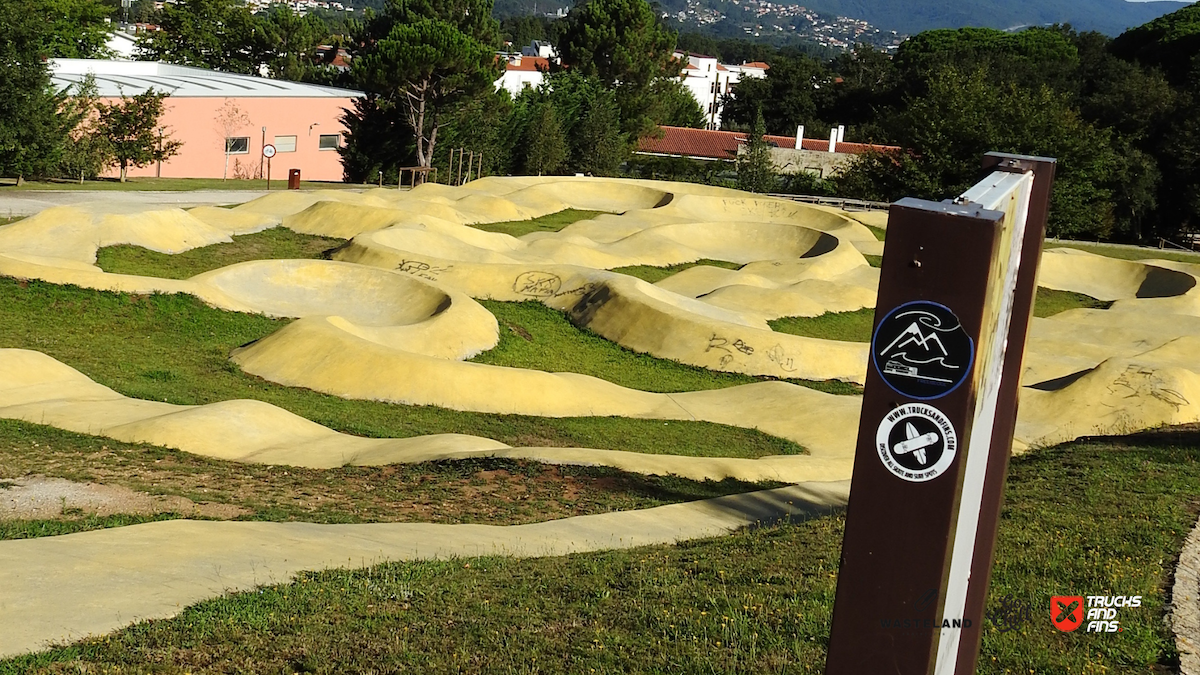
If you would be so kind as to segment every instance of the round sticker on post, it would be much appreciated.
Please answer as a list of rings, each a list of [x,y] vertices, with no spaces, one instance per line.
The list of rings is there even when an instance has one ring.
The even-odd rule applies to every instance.
[[[946,306],[926,301],[915,301],[899,306],[887,314],[878,324],[871,343],[872,359],[875,367],[889,387],[902,395],[919,400],[930,400],[945,396],[962,384],[970,373],[974,355],[974,344],[955,314]]]
[[[887,414],[881,422],[877,430],[876,441],[877,452],[884,466],[895,475],[908,482],[923,482],[931,480],[945,472],[953,462],[957,452],[957,434],[951,422],[940,410],[924,403],[910,403],[898,407]]]

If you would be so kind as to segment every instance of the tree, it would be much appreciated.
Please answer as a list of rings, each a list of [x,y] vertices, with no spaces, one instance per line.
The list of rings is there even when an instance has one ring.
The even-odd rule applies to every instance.
[[[491,0],[389,0],[385,14],[367,23],[362,36],[362,51],[353,61],[354,76],[361,86],[377,95],[377,105],[399,110],[413,132],[416,143],[416,158],[419,166],[431,167],[439,130],[448,112],[458,102],[492,89],[501,67],[492,48],[496,32],[496,21],[490,17]]]
[[[769,145],[764,139],[765,125],[762,113],[756,115],[752,129],[748,136],[744,150],[738,156],[736,161],[738,189],[760,193],[771,192],[777,181]]]
[[[653,104],[651,85],[656,79],[677,77],[682,65],[673,58],[675,36],[658,22],[654,11],[645,0],[586,0],[573,8],[565,20],[558,46],[562,67],[571,69],[586,77],[593,77],[616,90],[625,132],[636,138],[654,131],[654,122],[650,114]]]
[[[129,166],[142,167],[156,161],[162,161],[178,153],[182,143],[165,136],[159,122],[163,109],[163,101],[168,95],[151,89],[132,97],[122,96],[120,103],[99,104],[97,129],[111,144],[113,161],[120,169],[120,181],[125,182]]]
[[[346,128],[344,135],[345,142],[338,150],[342,159],[345,181],[352,183],[369,183],[375,181],[381,172],[388,183],[398,175],[399,168],[413,165],[415,158],[415,144],[411,128],[403,120],[380,107],[376,95],[369,94],[354,100],[352,109],[345,110],[340,120]]]
[[[293,81],[305,81],[317,66],[316,48],[328,35],[328,29],[323,21],[311,12],[303,17],[284,4],[271,4],[263,21],[267,41],[272,47],[270,58],[270,70],[273,77]]]
[[[533,106],[522,144],[527,148],[524,166],[525,173],[531,175],[555,174],[560,171],[567,156],[567,147],[560,122],[553,106],[547,102],[540,102]]]
[[[661,125],[695,128],[704,128],[706,124],[705,113],[688,88],[680,80],[663,78],[654,82],[651,86],[651,98],[654,104],[650,114],[654,121]]]
[[[13,0],[0,0],[0,26],[4,27],[0,40],[0,174],[17,177],[19,184],[24,178],[46,175],[57,165],[70,125],[58,112],[65,97],[53,90],[48,69],[43,59],[52,53],[54,39],[41,12],[47,8],[36,2],[28,3]]]
[[[796,58],[781,58],[772,63],[765,78],[747,78],[739,81],[733,92],[724,99],[722,127],[750,129],[759,113],[763,114],[766,132],[782,135],[793,135],[798,124],[810,129],[830,125],[818,117],[818,96],[829,87],[832,79],[828,71],[817,60],[801,56]]]
[[[159,22],[160,30],[145,33],[138,39],[138,58],[199,67],[244,74],[258,74],[260,67],[270,61],[273,47],[267,25],[260,19],[251,14],[247,7],[232,0],[182,0],[177,3],[164,5]]]
[[[99,0],[46,0],[44,13],[38,12],[35,2],[33,7],[28,7],[27,11],[38,14],[46,22],[50,37],[48,44],[50,56],[65,58],[105,58],[109,53],[106,44],[110,27],[108,20],[113,11]]]
[[[94,76],[89,73],[65,101],[60,113],[71,127],[69,136],[70,142],[66,143],[56,171],[59,176],[81,180],[97,177],[109,163],[111,156],[111,148],[108,140],[98,127],[100,101]]]
[[[222,180],[226,180],[228,175],[229,156],[236,151],[232,146],[239,132],[252,124],[249,117],[236,103],[233,99],[227,98],[217,110],[214,117],[215,129],[219,137],[219,142],[225,157]]]
[[[846,186],[886,185],[883,193],[852,195],[893,200],[907,195],[938,200],[958,195],[977,181],[979,160],[986,151],[998,151],[1058,158],[1058,167],[1048,230],[1055,236],[1106,236],[1114,230],[1114,184],[1121,161],[1113,149],[1110,131],[1095,128],[1080,118],[1067,96],[1042,85],[1033,90],[1011,83],[996,85],[984,66],[965,72],[953,66],[943,66],[931,75],[926,94],[909,97],[890,123],[901,146],[912,152],[898,157],[871,155],[855,163],[839,181]]]

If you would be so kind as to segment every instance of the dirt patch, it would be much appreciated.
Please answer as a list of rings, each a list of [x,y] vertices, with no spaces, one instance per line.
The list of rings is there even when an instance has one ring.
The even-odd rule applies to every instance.
[[[116,514],[147,515],[162,513],[179,513],[186,516],[229,519],[251,512],[236,505],[204,502],[198,503],[181,496],[169,495],[152,495],[135,491],[125,487],[88,482],[81,483],[59,478],[48,478],[41,475],[0,481],[0,520],[48,519],[82,515],[104,516]]]

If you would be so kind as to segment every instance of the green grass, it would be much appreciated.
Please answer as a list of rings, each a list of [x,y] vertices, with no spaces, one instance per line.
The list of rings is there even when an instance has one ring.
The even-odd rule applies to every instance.
[[[498,232],[517,237],[534,232],[554,232],[576,222],[590,219],[609,212],[571,209],[561,211],[537,218],[529,220],[474,224],[475,228],[491,232]]]
[[[252,234],[232,236],[233,242],[211,245],[176,254],[164,254],[138,246],[122,245],[100,248],[97,253],[97,265],[106,272],[176,279],[186,279],[201,273],[243,261],[273,259],[322,258],[330,250],[342,244],[346,240],[296,233],[281,226]]]
[[[19,520],[0,519],[0,540],[23,539],[63,535],[86,531],[128,526],[149,522],[184,518],[182,514],[171,512],[163,512],[149,515],[135,514],[119,514],[103,516],[92,514],[82,514],[78,517],[66,516],[54,519],[41,519]]]
[[[0,322],[0,347],[19,347],[44,352],[127,396],[183,404],[201,404],[240,398],[264,400],[341,432],[376,437],[401,437],[437,433],[477,434],[516,446],[561,446],[627,450],[646,453],[752,457],[803,452],[796,444],[760,432],[704,422],[684,422],[621,418],[553,418],[454,411],[430,406],[408,406],[366,401],[351,401],[305,389],[280,386],[243,373],[227,359],[232,349],[269,335],[288,322],[214,309],[187,295],[138,296],[0,278],[0,307],[4,307],[4,320]]]
[[[1045,318],[1068,310],[1081,308],[1092,309],[1108,309],[1114,303],[1107,301],[1102,301],[1087,295],[1066,291],[1062,291],[1039,287],[1035,301],[1034,316]]]
[[[684,263],[663,267],[658,267],[643,265],[614,268],[612,271],[636,277],[650,283],[654,283],[690,268],[702,265],[712,266],[732,270],[740,269],[743,265],[738,263],[708,259],[702,259],[696,262]]]
[[[480,302],[496,316],[501,328],[499,345],[473,358],[474,362],[555,372],[571,372],[594,376],[625,387],[654,392],[677,392],[713,389],[752,383],[769,379],[705,369],[628,350],[588,330],[575,327],[564,314],[535,301],[515,303],[484,300]],[[793,383],[839,394],[861,393],[845,383],[786,380]]]
[[[295,672],[548,673],[819,673],[823,669],[844,520],[835,515],[802,523],[768,526],[721,538],[627,550],[537,559],[481,558],[386,564],[362,570],[339,570],[300,574],[296,581],[201,602],[171,619],[143,622],[115,634],[0,663],[0,673],[124,672],[289,673]],[[1173,562],[1196,516],[1200,481],[1200,437],[1194,432],[1174,432],[1134,438],[1074,443],[1013,459],[1002,513],[989,612],[1007,597],[1030,608],[1030,619],[1007,633],[985,618],[979,673],[1172,673],[1176,655],[1162,616]],[[1046,610],[1051,594],[1143,595],[1142,608],[1122,611],[1120,634],[1061,633],[1052,628]]]
[[[863,225],[869,229],[878,241],[886,241],[886,231],[885,229],[872,226],[868,225]]]
[[[0,217],[0,226],[1,226],[13,223],[23,219],[26,216],[10,216],[8,217]]]
[[[80,182],[73,180],[27,181],[18,187],[11,181],[0,186],[0,195],[18,191],[73,190],[141,191],[239,190],[267,190],[267,181],[259,179],[254,180],[185,178],[130,178],[124,183],[111,179],[102,179]],[[374,185],[365,185],[328,181],[300,181],[301,189],[359,189],[377,187]],[[282,190],[286,188],[286,172],[279,177],[271,179],[271,190]]]
[[[146,444],[133,444],[12,420],[0,420],[0,488],[32,475],[129,488],[137,493],[183,497],[197,504],[235,506],[226,512],[240,520],[296,521],[326,523],[401,522],[520,524],[595,513],[642,508],[779,486],[770,482],[758,484],[734,480],[696,481],[670,476],[643,476],[605,467],[554,466],[528,461],[488,458],[370,467],[350,466],[324,470],[247,464],[219,460]],[[0,520],[0,539],[47,536],[182,516],[165,507],[152,512],[104,516],[68,510],[58,517],[35,520]]]
[[[852,312],[828,313],[815,317],[785,317],[769,321],[769,326],[775,331],[816,338],[854,342],[869,342],[873,325],[874,309],[865,308]]]
[[[867,261],[870,266],[878,268],[882,266],[883,255],[874,255],[864,254],[864,257]]]
[[[1044,243],[1044,249],[1049,250],[1056,248],[1071,248],[1106,257],[1129,260],[1163,259],[1194,264],[1200,264],[1200,252],[1191,252],[1167,249],[1163,250],[1137,247],[1097,245],[1080,242],[1057,241]]]
[[[627,350],[588,331],[575,328],[562,313],[535,302],[509,303],[484,300],[482,304],[495,314],[502,327],[500,345],[472,360],[493,365],[536,369],[551,372],[573,372],[591,375],[629,387],[657,392],[689,391],[745,384],[763,379],[708,370]],[[206,271],[243,261],[273,258],[318,258],[343,240],[295,233],[284,228],[274,228],[255,234],[234,237],[235,242],[209,246],[174,255],[163,254],[134,246],[116,246],[99,249],[97,264],[107,272],[174,278],[187,278]],[[838,394],[860,394],[856,387],[844,383],[790,380],[795,383]]]
[[[830,313],[815,317],[787,317],[769,321],[770,327],[775,331],[824,339],[858,342],[870,342],[875,310],[867,308],[852,312]],[[1113,304],[1082,294],[1039,287],[1035,301],[1034,315],[1044,318],[1075,308],[1106,309]]]

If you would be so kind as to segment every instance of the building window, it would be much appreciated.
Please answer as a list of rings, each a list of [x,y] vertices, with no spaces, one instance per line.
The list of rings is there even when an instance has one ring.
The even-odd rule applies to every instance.
[[[226,137],[226,154],[245,154],[249,153],[249,137]]]
[[[320,135],[319,140],[319,150],[336,150],[340,145],[340,134],[331,134],[327,135]]]
[[[274,144],[276,151],[281,153],[286,152],[296,152],[297,136],[293,135],[288,136],[274,136]]]

